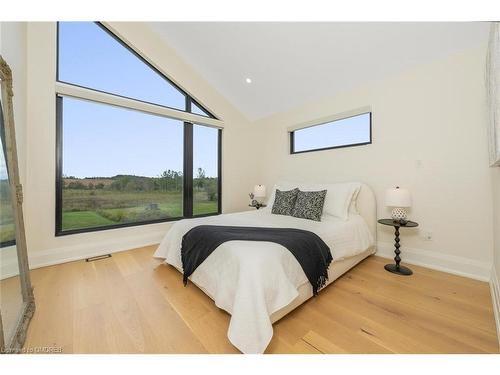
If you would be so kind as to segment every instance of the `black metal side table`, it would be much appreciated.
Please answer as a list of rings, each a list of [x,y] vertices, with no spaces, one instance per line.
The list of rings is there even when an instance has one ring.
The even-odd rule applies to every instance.
[[[394,226],[395,230],[395,253],[396,255],[394,259],[396,264],[387,264],[384,268],[388,271],[396,274],[408,276],[413,274],[412,270],[407,267],[400,265],[401,260],[400,255],[401,251],[399,249],[401,245],[399,244],[400,240],[399,237],[399,228],[406,228],[417,227],[418,223],[411,221],[407,221],[404,225],[399,222],[392,219],[381,219],[377,222],[384,225]]]

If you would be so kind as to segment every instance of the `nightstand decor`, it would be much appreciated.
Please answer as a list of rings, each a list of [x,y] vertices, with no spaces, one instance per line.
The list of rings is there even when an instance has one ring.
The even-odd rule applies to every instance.
[[[255,198],[260,202],[262,202],[263,198],[267,197],[266,196],[266,189],[265,185],[256,185],[255,184],[253,193]]]
[[[254,187],[254,191],[251,193],[249,193],[249,198],[250,196],[251,202],[250,207],[254,207],[258,209],[267,205],[263,204],[263,200],[266,196],[266,189],[265,185],[255,185]]]
[[[395,259],[394,257],[395,264],[388,264],[383,267],[388,271],[397,274],[407,276],[412,275],[412,270],[407,267],[400,265],[401,260],[400,256],[401,252],[400,250],[399,228],[408,228],[417,227],[418,223],[411,221],[405,221],[403,224],[393,219],[381,219],[377,221],[381,224],[395,227]]]
[[[397,187],[386,190],[385,201],[386,206],[393,207],[392,211],[391,216],[394,220],[407,220],[407,213],[406,208],[411,207],[411,197],[410,193],[407,189],[403,189],[398,186]]]

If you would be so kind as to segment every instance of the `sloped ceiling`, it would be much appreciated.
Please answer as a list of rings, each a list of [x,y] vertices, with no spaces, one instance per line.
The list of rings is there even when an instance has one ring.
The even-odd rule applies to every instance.
[[[147,25],[155,32],[205,79],[250,120],[257,120],[368,83],[453,54],[486,44],[488,36],[489,24],[485,23],[278,23],[191,23],[154,22]],[[251,85],[245,82],[246,77],[253,79]]]

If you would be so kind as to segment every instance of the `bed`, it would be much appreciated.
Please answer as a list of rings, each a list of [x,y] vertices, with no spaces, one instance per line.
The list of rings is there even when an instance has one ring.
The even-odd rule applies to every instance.
[[[263,353],[271,340],[273,333],[272,324],[312,297],[312,287],[298,262],[288,250],[279,244],[269,242],[231,241],[222,244],[202,263],[190,277],[190,281],[196,285],[213,300],[218,307],[228,312],[231,316],[228,332],[229,341],[243,353]],[[364,259],[375,252],[376,234],[376,204],[373,192],[367,185],[361,184],[359,190],[351,203],[347,220],[325,214],[320,222],[281,215],[271,214],[271,208],[209,217],[181,220],[172,226],[160,244],[154,255],[182,272],[181,249],[182,237],[192,228],[199,225],[220,225],[285,228],[298,228],[316,233],[330,247],[333,259],[328,270],[328,285]],[[316,298],[321,298],[321,292]]]

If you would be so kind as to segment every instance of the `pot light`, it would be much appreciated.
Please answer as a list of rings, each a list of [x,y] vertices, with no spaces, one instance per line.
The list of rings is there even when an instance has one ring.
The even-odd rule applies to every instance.
[[[252,79],[251,78],[247,78],[246,77],[245,82],[249,84],[252,83]]]

